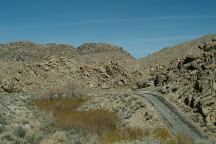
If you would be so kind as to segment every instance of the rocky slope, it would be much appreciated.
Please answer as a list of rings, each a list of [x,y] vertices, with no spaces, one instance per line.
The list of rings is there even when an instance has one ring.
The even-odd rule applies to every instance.
[[[87,96],[90,97],[90,101],[79,108],[79,110],[100,109],[107,109],[117,114],[121,119],[124,125],[132,127],[146,128],[151,131],[158,127],[165,126],[158,113],[152,110],[152,106],[145,102],[143,98],[137,96],[132,93],[132,89],[147,87],[152,86],[168,96],[172,102],[177,103],[183,110],[187,111],[188,116],[196,122],[210,134],[215,135],[215,58],[215,41],[211,42],[213,35],[174,47],[166,49],[142,60],[136,60],[128,53],[119,47],[108,44],[86,43],[77,48],[67,45],[48,44],[46,45],[35,44],[30,42],[17,42],[5,44],[0,44],[0,139],[6,143],[77,143],[97,143],[92,135],[78,133],[72,129],[64,131],[54,127],[52,116],[43,113],[36,108],[33,104],[34,99],[39,97],[51,90],[60,92],[69,82],[73,82],[83,91],[88,88]],[[193,55],[187,56],[189,50]],[[168,59],[167,54],[170,54]]]
[[[134,83],[144,74],[135,68],[140,66],[133,57],[121,48],[107,44],[86,43],[77,48],[66,45],[58,45],[54,44],[40,45],[29,42],[14,42],[16,43],[0,44],[0,101],[0,143],[7,144],[21,143],[42,144],[53,143],[57,144],[62,143],[95,143],[96,139],[91,135],[81,134],[72,129],[64,131],[55,127],[53,123],[54,119],[52,116],[43,113],[36,108],[33,103],[34,99],[43,96],[48,92],[49,94],[56,91],[64,91],[65,86],[69,83],[75,83],[83,91],[88,88],[89,90],[86,96],[91,98],[91,101],[84,106],[80,108],[84,110],[89,109],[99,109],[97,108],[107,109],[118,114],[122,121],[129,126],[147,126],[151,124],[151,130],[156,125],[152,125],[156,120],[159,126],[163,124],[159,122],[159,117],[152,117],[152,113],[148,113],[148,105],[143,102],[136,96],[127,96],[123,93],[130,93],[130,86]],[[140,119],[138,124],[137,122],[138,117]],[[130,101],[134,101],[132,106]]]
[[[216,110],[215,112],[216,104],[216,79],[215,74],[216,63],[215,59],[216,55],[216,39],[214,38],[208,42],[204,42],[197,46],[197,49],[200,49],[201,54],[199,56],[195,55],[189,55],[182,58],[179,58],[174,61],[172,61],[170,65],[165,66],[159,70],[155,70],[152,74],[152,80],[155,86],[159,88],[159,91],[169,97],[170,100],[178,104],[191,118],[195,122],[207,132],[211,135],[216,135]]]
[[[90,43],[84,44],[77,48],[73,48],[72,46],[51,44],[47,45],[38,45],[28,42],[15,42],[17,43],[2,44],[0,47],[1,58],[0,67],[1,74],[0,81],[0,91],[21,91],[25,92],[30,91],[40,91],[52,87],[65,85],[67,80],[75,81],[81,85],[88,87],[107,89],[112,88],[120,88],[128,85],[142,75],[140,71],[136,71],[135,67],[139,66],[134,58],[120,47],[116,47],[108,44],[100,44]]]
[[[158,64],[165,65],[169,64],[172,61],[178,58],[182,58],[188,55],[198,56],[202,53],[200,49],[198,49],[198,46],[202,44],[203,42],[207,42],[212,40],[216,35],[214,34],[210,35],[207,35],[198,39],[183,43],[179,44],[176,45],[171,47],[167,47],[159,51],[141,59],[139,59],[139,60],[142,65],[142,66],[147,67]]]

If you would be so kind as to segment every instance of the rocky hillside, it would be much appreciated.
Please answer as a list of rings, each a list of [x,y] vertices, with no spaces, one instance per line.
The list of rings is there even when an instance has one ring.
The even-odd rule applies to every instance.
[[[133,93],[132,89],[142,88],[151,86],[163,94],[173,102],[177,104],[189,117],[209,134],[215,136],[216,122],[215,118],[216,112],[215,110],[216,80],[215,74],[216,40],[210,35],[194,41],[178,45],[174,48],[168,48],[141,60],[136,60],[122,48],[108,44],[94,43],[86,43],[77,48],[67,45],[48,44],[44,45],[27,42],[16,42],[4,44],[0,44],[0,142],[7,143],[45,144],[50,143],[56,144],[79,143],[100,143],[99,138],[90,132],[75,129],[74,127],[65,129],[56,125],[58,123],[57,118],[68,112],[72,112],[70,116],[74,118],[78,118],[77,122],[80,122],[79,117],[72,115],[78,113],[82,117],[88,111],[91,115],[93,110],[98,109],[113,113],[120,121],[114,126],[121,126],[119,131],[114,131],[110,133],[115,140],[121,130],[125,136],[124,130],[127,128],[132,132],[132,137],[141,135],[141,139],[134,139],[142,143],[160,143],[160,133],[164,133],[165,124],[158,112],[154,110],[153,104],[146,101],[140,96]],[[169,140],[176,138],[165,127],[165,132]],[[51,105],[51,112],[45,113],[42,108],[49,104]],[[41,100],[42,104],[41,108],[36,104],[37,100]],[[61,111],[54,113],[55,106]],[[70,106],[77,107],[71,111]],[[73,120],[64,121],[68,124]],[[117,137],[117,142],[123,139]],[[85,103],[79,104],[84,99]],[[186,141],[190,140],[180,137]],[[96,120],[96,124],[101,123]],[[113,140],[112,136],[109,140]],[[132,143],[130,139],[128,143]],[[122,138],[128,137],[127,135]]]
[[[139,60],[142,66],[147,67],[158,64],[166,65],[170,63],[172,61],[178,58],[182,58],[188,55],[198,56],[202,53],[200,49],[198,49],[198,46],[202,44],[204,43],[202,42],[208,42],[212,40],[216,35],[214,34],[210,35],[207,35],[201,38],[191,41],[183,43],[170,47],[165,48],[157,52],[150,55]]]
[[[159,88],[159,91],[169,97],[169,99],[179,105],[182,109],[184,111],[190,115],[191,119],[201,127],[207,132],[211,134],[215,134],[216,132],[216,87],[216,70],[215,72],[216,66],[216,39],[214,38],[207,42],[203,42],[198,46],[194,49],[199,49],[201,55],[190,55],[177,59],[170,64],[165,66],[159,70],[155,70],[152,74],[152,82],[155,86]]]
[[[91,88],[114,89],[128,86],[141,76],[141,72],[137,71],[135,67],[139,66],[134,58],[120,47],[113,46],[109,44],[86,43],[77,48],[71,47],[73,46],[52,44],[42,45],[34,44],[30,42],[14,42],[16,43],[0,44],[0,69],[1,73],[0,82],[0,91],[5,91],[9,92],[13,91],[22,92],[44,90],[51,87],[60,87],[66,84],[66,81],[76,81],[80,85]]]
[[[120,118],[121,124],[125,127],[136,127],[146,129],[147,135],[149,130],[153,131],[156,125],[161,127],[164,126],[158,115],[149,110],[151,105],[147,104],[138,96],[130,94],[132,85],[143,76],[143,71],[136,69],[140,66],[133,57],[121,48],[107,44],[102,44],[90,43],[84,44],[77,48],[66,45],[58,45],[54,44],[40,45],[29,42],[14,42],[16,43],[1,44],[0,47],[0,133],[0,143],[7,144],[46,144],[50,143],[54,144],[83,143],[100,143],[98,139],[94,134],[72,128],[63,129],[56,126],[56,114],[42,112],[42,108],[36,107],[35,100],[45,97],[44,101],[51,100],[56,98],[67,102],[68,94],[76,92],[70,98],[80,97],[77,91],[82,92],[82,98],[86,98],[87,103],[79,107],[79,111],[87,111],[98,109],[107,110],[112,112]],[[56,106],[62,108],[65,103]],[[79,99],[74,102],[80,103]],[[86,88],[89,91],[85,92]]]

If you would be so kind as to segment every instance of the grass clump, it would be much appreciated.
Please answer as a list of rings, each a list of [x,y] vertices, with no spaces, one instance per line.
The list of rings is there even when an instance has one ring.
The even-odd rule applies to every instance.
[[[102,133],[106,131],[112,130],[116,128],[118,121],[119,121],[117,115],[112,112],[105,110],[88,110],[86,111],[65,111],[61,113],[57,116],[57,126],[61,127],[62,128],[74,128],[78,130],[84,130],[89,132],[98,134]]]
[[[160,140],[164,140],[164,141],[168,140],[173,139],[173,135],[171,131],[167,128],[159,128],[153,131],[153,133],[154,137]]]
[[[102,144],[106,144],[118,142],[123,141],[141,140],[146,136],[150,135],[149,134],[149,132],[142,129],[136,128],[127,128],[123,129],[115,129],[111,131],[106,132],[100,139]]]
[[[192,138],[188,137],[186,134],[182,133],[173,134],[168,128],[160,128],[156,129],[153,133],[153,136],[160,141],[160,144],[195,144],[195,143]]]
[[[76,109],[87,101],[86,99],[78,99],[62,98],[58,98],[54,99],[38,99],[34,101],[36,102],[34,102],[37,107],[44,111],[49,112],[58,113],[66,111],[74,110]]]

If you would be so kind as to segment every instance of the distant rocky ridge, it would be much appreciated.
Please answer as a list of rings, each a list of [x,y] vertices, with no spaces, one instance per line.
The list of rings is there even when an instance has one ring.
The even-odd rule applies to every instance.
[[[60,87],[66,84],[66,80],[76,81],[80,85],[97,88],[107,89],[128,86],[133,82],[136,81],[136,78],[141,77],[142,73],[133,68],[139,66],[134,58],[122,48],[108,44],[86,43],[77,48],[72,47],[74,46],[52,44],[42,45],[36,44],[29,42],[12,42],[14,43],[2,44],[0,46],[0,60],[1,58],[0,66],[1,76],[0,91],[34,91],[46,89],[52,87]]]
[[[143,58],[139,59],[139,60],[144,67],[148,67],[157,64],[167,65],[168,64],[172,61],[178,58],[182,58],[188,55],[198,56],[202,53],[198,46],[203,44],[205,42],[210,42],[216,35],[214,34],[210,34],[212,35],[207,35],[205,36],[194,40],[179,44],[176,45],[171,47],[167,47],[157,52]]]
[[[39,44],[35,44],[31,42],[27,41],[20,41],[18,42],[13,42],[5,44],[0,44],[0,59],[10,60],[19,61],[24,61],[28,63],[35,62],[40,62],[51,56],[56,57],[62,57],[71,58],[80,57],[84,55],[91,54],[106,53],[111,53],[109,52],[115,53],[119,53],[133,59],[133,57],[128,53],[120,47],[114,46],[110,44],[98,43],[87,43],[83,44],[77,48],[73,46],[61,44],[49,44],[43,45]]]

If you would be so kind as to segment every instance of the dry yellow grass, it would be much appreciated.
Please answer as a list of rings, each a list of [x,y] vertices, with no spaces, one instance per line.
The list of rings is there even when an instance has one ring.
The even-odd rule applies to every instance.
[[[117,115],[112,112],[105,110],[89,110],[87,111],[65,111],[58,114],[57,119],[57,126],[63,128],[74,128],[78,130],[85,130],[92,133],[101,134],[101,133],[115,129],[119,121]]]
[[[177,133],[175,136],[175,138],[177,142],[177,144],[195,144],[194,140],[190,137],[183,133]]]
[[[193,140],[194,139],[192,139],[185,134],[183,133],[172,134],[172,132],[167,128],[160,128],[156,129],[153,133],[154,137],[159,140],[161,144],[195,144]]]
[[[173,135],[169,129],[167,128],[159,128],[155,130],[154,130],[153,134],[155,138],[162,140],[166,140],[173,139],[174,136]]]
[[[35,100],[35,105],[42,110],[48,112],[58,113],[62,111],[76,110],[74,109],[76,109],[88,100],[84,99],[69,99],[61,98],[57,98],[55,99],[50,99],[52,100],[46,99],[39,99]]]
[[[104,144],[108,144],[122,141],[141,140],[145,137],[149,135],[149,132],[146,130],[141,129],[137,128],[127,128],[123,129],[115,129],[111,131],[106,132],[101,138],[101,143]]]
[[[116,142],[124,140],[130,140],[143,139],[143,137],[149,135],[149,132],[141,129],[135,128],[129,128],[119,129],[119,125],[120,121],[116,114],[108,110],[100,110],[102,109],[95,110],[91,110],[79,111],[76,109],[89,100],[90,99],[84,99],[81,93],[77,94],[77,93],[74,89],[65,91],[65,90],[53,88],[48,90],[41,99],[34,100],[34,102],[37,107],[43,111],[53,114],[56,118],[55,126],[65,129],[69,129],[73,128],[79,131],[86,131],[90,133],[98,135],[100,137],[101,143],[105,144],[110,143]],[[64,95],[68,98],[62,97]]]

